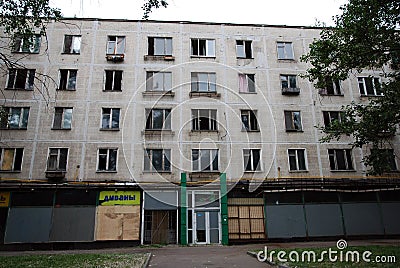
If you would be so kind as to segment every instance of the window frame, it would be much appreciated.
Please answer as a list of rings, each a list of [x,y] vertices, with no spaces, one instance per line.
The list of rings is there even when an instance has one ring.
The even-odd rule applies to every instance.
[[[97,153],[97,154],[96,173],[117,173],[118,171],[118,160],[119,152],[118,148],[112,147],[114,148],[110,148],[106,147],[108,148],[98,148]],[[100,155],[104,155],[104,153],[102,154],[100,154],[100,150],[105,150],[107,151],[106,158],[106,165],[105,169],[100,169]],[[115,167],[114,169],[110,169],[110,164],[111,159],[110,156],[112,152],[115,152]]]
[[[172,72],[165,72],[151,71],[147,71],[146,74],[146,92],[165,92],[172,91]],[[158,76],[162,75],[162,90],[160,90],[154,89],[154,77],[160,77]]]
[[[258,92],[256,92],[255,79],[255,74],[244,73],[240,73],[238,74],[239,84],[239,93],[248,94],[253,94]]]
[[[191,93],[217,93],[216,74],[215,72],[191,72]],[[199,74],[200,75],[207,75],[207,81],[200,80]],[[207,84],[207,91],[201,90],[199,89],[201,88],[203,84]]]
[[[239,59],[253,59],[253,53],[252,40],[236,40],[236,58]],[[242,42],[242,44],[238,44],[241,42]],[[249,54],[251,55],[248,55]]]
[[[338,120],[339,123],[341,123],[343,119],[343,112],[339,111],[322,111],[323,115],[323,119],[325,128],[329,128],[333,121]],[[337,113],[337,119],[333,117],[332,116],[333,113]],[[329,121],[328,125],[327,122],[327,121]]]
[[[0,117],[0,129],[19,130],[27,130],[28,126],[29,118],[30,107],[4,107],[4,106],[0,108],[3,109],[4,113],[3,117]],[[18,116],[18,127],[11,127],[11,120],[12,116],[16,113],[13,113],[13,109],[17,110],[18,109],[20,110]],[[5,125],[5,127],[2,126]]]
[[[244,172],[262,172],[262,152],[260,148],[251,148],[247,149],[247,148],[242,150],[244,169]],[[257,166],[254,169],[254,155],[255,151],[258,151],[259,155]],[[249,160],[251,163],[250,162],[251,169],[247,169]],[[246,163],[246,156],[248,157],[248,161]]]
[[[68,147],[49,147],[48,150],[48,154],[46,166],[46,172],[66,172],[68,169],[69,149]],[[55,154],[51,154],[51,150],[57,150],[56,168],[54,169],[49,169],[50,157]],[[65,168],[60,168],[61,154],[61,150],[66,150],[65,163]]]
[[[18,173],[22,171],[23,160],[24,152],[24,148],[18,147],[16,148],[0,148],[0,172],[3,173],[9,172],[10,173]],[[5,151],[13,151],[13,156],[11,164],[10,162],[11,169],[3,169],[4,165],[5,155]],[[21,159],[17,159],[17,157],[19,158]],[[15,165],[19,165],[19,167],[17,166]]]
[[[295,59],[294,51],[292,42],[282,41],[278,41],[277,44],[276,49],[277,47],[277,59],[280,60],[287,60],[294,61]],[[280,52],[280,48],[282,48],[283,46],[283,57],[281,57],[282,55]],[[290,51],[287,50],[288,46],[290,49]]]
[[[380,77],[370,76],[359,76],[358,78],[357,76],[357,80],[359,91],[361,96],[383,96],[383,92],[381,90],[381,83],[382,85],[381,79]],[[373,92],[375,94],[369,94],[368,92],[368,88],[369,84],[367,81],[367,79],[371,79],[371,83]],[[362,85],[362,88],[359,86]],[[377,82],[378,86],[376,84]]]
[[[123,71],[121,70],[105,70],[104,73],[104,87],[103,91],[106,92],[120,92],[122,91],[123,83]],[[108,81],[109,77],[107,74],[108,74],[111,73],[111,81]],[[119,88],[115,89],[115,84],[119,85]],[[111,88],[109,89],[108,90],[107,85],[110,85]],[[117,82],[117,77],[120,80],[118,81]],[[116,75],[118,72],[119,76]]]
[[[352,149],[328,149],[328,157],[329,161],[330,171],[337,172],[337,171],[342,172],[348,172],[355,171],[355,168],[353,160]],[[343,163],[346,169],[339,169],[339,165],[337,157],[337,154],[339,151],[344,152],[343,156],[344,163]],[[332,169],[333,164],[334,165],[334,169]],[[332,164],[332,160],[334,161]],[[351,157],[350,158],[350,159],[347,158]]]
[[[56,106],[58,107],[54,107],[54,112],[52,129],[55,130],[71,130],[72,128],[72,119],[73,107],[60,107]],[[70,110],[70,118],[69,118],[71,123],[70,123],[69,127],[66,127],[65,125],[65,121],[69,119],[67,117],[67,119],[65,118],[66,112],[66,110]],[[56,126],[56,120],[57,114],[61,114],[56,112],[58,111],[56,110],[60,110],[62,109],[60,121],[60,126]]]
[[[106,55],[123,55],[125,54],[126,46],[126,36],[112,35],[108,35],[107,38]],[[110,40],[114,38],[116,40]],[[111,48],[113,48],[113,51],[111,51]],[[121,40],[122,40],[122,42],[118,42]]]
[[[146,120],[145,123],[145,131],[155,131],[168,130],[168,131],[172,129],[172,125],[171,114],[172,109],[168,108],[146,108],[145,111]],[[160,128],[155,128],[154,125],[154,112],[155,110],[160,111],[162,111],[162,127]],[[151,128],[147,128],[150,124]]]
[[[77,76],[78,70],[76,69],[60,69],[59,72],[59,85],[57,89],[59,91],[75,91],[77,86]],[[76,73],[74,74],[76,75],[71,77],[72,72]],[[66,72],[66,76],[65,74],[64,72]],[[70,86],[73,85],[73,87]]]
[[[280,74],[280,80],[281,88],[284,89],[297,89],[298,87],[297,79],[297,75],[289,74]],[[291,86],[293,81],[293,80],[290,79],[294,77],[295,87]],[[283,82],[286,82],[288,85],[288,87],[284,87],[283,84]],[[283,80],[284,76],[286,79],[287,80]]]
[[[342,81],[338,79],[332,79],[328,77],[325,80],[325,82],[327,86],[324,88],[319,90],[319,94],[325,96],[344,96],[343,92],[342,91]]]
[[[204,131],[218,131],[218,130],[217,109],[191,109],[192,130],[193,131],[199,132]],[[207,129],[202,129],[201,126],[201,118],[207,118],[208,120],[208,124],[209,128]],[[208,111],[208,117],[201,116],[201,111]],[[195,114],[196,115],[198,116],[196,118]],[[212,117],[215,115],[215,118]]]
[[[259,132],[260,130],[259,122],[258,119],[257,114],[257,110],[250,110],[244,109],[239,111],[241,112],[240,114],[241,122],[242,126],[241,131],[250,132]],[[246,127],[243,121],[243,116],[247,116],[247,121],[249,125],[249,128]],[[252,126],[254,122],[256,126]]]
[[[303,132],[302,119],[301,115],[301,111],[297,110],[296,111],[290,110],[285,110],[284,113],[285,128],[286,132]],[[298,113],[299,119],[299,123],[300,127],[301,128],[297,129],[296,128],[294,117],[295,113]],[[290,122],[286,121],[289,117],[290,114]]]
[[[120,118],[121,110],[120,108],[112,107],[102,107],[101,118],[100,125],[100,129],[103,130],[111,130],[118,131],[120,128]],[[118,111],[118,125],[117,127],[113,127],[113,123],[114,111]],[[108,123],[108,127],[105,127],[103,123],[104,121],[104,117],[105,115],[109,115]],[[109,109],[110,111],[109,113],[105,113],[105,109]]]
[[[154,36],[152,37],[148,37],[148,56],[157,56],[168,57],[172,57],[173,53],[173,38],[171,37],[164,37],[158,36]],[[158,53],[157,44],[157,40],[162,40],[163,38],[163,51],[162,53]],[[170,42],[170,52],[168,46],[168,42]]]
[[[192,172],[218,172],[220,169],[219,165],[220,161],[219,156],[219,149],[208,149],[202,148],[204,149],[192,149],[191,152]],[[202,167],[202,163],[203,163],[201,156],[206,153],[202,153],[202,151],[208,151],[209,158],[206,167]],[[194,160],[194,151],[198,151],[197,156],[198,154],[198,159]],[[216,162],[217,168],[216,170],[214,167],[215,163],[214,162],[216,158],[217,164]],[[195,169],[195,164],[197,160],[198,163],[196,165],[197,165],[197,169]],[[210,170],[205,168],[210,167]],[[214,153],[215,151],[216,155]]]
[[[80,35],[64,35],[64,39],[63,48],[62,54],[70,54],[79,55],[81,52],[82,36]],[[75,50],[75,40],[79,40],[79,49],[76,53]],[[68,39],[71,38],[71,40],[69,45],[67,48],[67,39]],[[68,48],[68,52],[67,50]]]
[[[14,36],[12,51],[14,53],[21,53],[34,54],[38,54],[40,53],[41,41],[41,35],[39,34],[33,34],[33,35],[29,37],[35,40],[33,40],[29,41],[21,35],[16,34],[18,35]],[[25,41],[26,42],[31,43],[28,47],[24,46]]]
[[[190,55],[191,57],[210,58],[215,58],[216,56],[216,41],[215,39],[201,38],[191,38],[190,45]],[[204,55],[202,55],[202,53],[203,45],[199,44],[204,41]],[[196,50],[198,51],[193,51]]]
[[[171,149],[148,148],[147,148],[145,149],[144,150],[144,154],[143,171],[146,172],[156,172],[171,173]],[[162,156],[161,162],[161,166],[162,168],[158,170],[153,164],[154,162],[154,151],[162,152],[161,153],[161,158]]]
[[[308,171],[307,150],[304,148],[288,148],[287,150],[288,162],[289,172],[308,172]],[[299,151],[303,151],[304,169],[300,169],[301,167],[300,160],[301,160],[299,156]],[[296,166],[295,169],[292,169],[291,162],[291,155],[293,158],[293,154],[290,153],[293,152],[294,152],[295,162]]]
[[[34,88],[34,83],[36,71],[36,69],[13,68],[12,68],[11,67],[8,71],[6,89],[11,90],[23,90],[32,91]],[[15,87],[19,82],[19,80],[24,80],[24,86],[23,88],[19,87]]]

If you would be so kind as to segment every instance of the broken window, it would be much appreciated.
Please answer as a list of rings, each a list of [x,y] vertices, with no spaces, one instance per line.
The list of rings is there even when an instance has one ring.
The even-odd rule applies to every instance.
[[[300,111],[285,111],[284,110],[286,131],[302,131],[302,128]]]
[[[125,36],[108,36],[107,49],[107,55],[123,55],[125,50]]]
[[[202,131],[200,130],[208,131],[212,131],[217,130],[217,110],[207,109],[193,109],[192,112],[192,130],[197,130]]]
[[[362,95],[380,96],[384,94],[383,93],[381,90],[381,88],[380,79],[377,77],[358,77],[358,84],[361,96]]]
[[[60,72],[60,82],[58,90],[75,90],[76,88],[76,82],[77,74],[77,70],[65,69],[61,69]]]
[[[146,75],[146,91],[168,91],[172,89],[172,73],[170,72],[147,72]]]
[[[65,35],[64,38],[64,44],[63,53],[70,54],[80,54],[81,42],[81,36],[79,35]]]
[[[104,129],[119,129],[119,125],[120,109],[118,108],[102,108],[102,124],[101,128]]]
[[[171,150],[169,149],[145,149],[144,162],[144,171],[162,171],[167,172],[171,171],[171,166],[170,162],[171,154]]]
[[[218,157],[218,149],[192,149],[192,165],[193,171],[217,171],[219,170]]]
[[[245,171],[260,171],[261,169],[260,160],[261,150],[259,149],[243,149],[243,151],[244,167]]]
[[[8,80],[7,85],[7,89],[16,89],[33,90],[34,87],[35,71],[34,69],[9,69]]]
[[[172,38],[168,37],[149,37],[148,40],[148,55],[157,56],[172,56]]]
[[[1,126],[0,127],[3,129],[27,129],[28,120],[29,114],[29,107],[3,107],[0,111],[0,122]]]
[[[342,122],[343,118],[343,113],[339,111],[323,111],[323,114],[324,124],[326,128],[329,128],[331,124],[335,121]]]
[[[305,171],[307,170],[306,163],[306,158],[305,149],[288,149],[289,166],[289,170],[292,171]]]
[[[116,171],[117,165],[117,157],[118,149],[114,148],[103,148],[98,150],[98,160],[97,171]]]
[[[328,149],[329,160],[330,164],[330,169],[332,170],[341,171],[350,170],[354,170],[352,160],[351,149]]]
[[[67,163],[68,152],[68,148],[49,148],[49,152],[47,164],[47,171],[66,171]]]
[[[194,92],[216,92],[216,74],[214,73],[200,73],[195,72],[191,73],[191,91]]]
[[[41,40],[41,36],[39,35],[35,35],[28,37],[24,37],[20,35],[17,35],[14,40],[13,51],[13,52],[28,53],[39,53]]]
[[[323,95],[343,95],[341,91],[341,84],[340,80],[336,79],[332,79],[328,77],[325,80],[326,87],[324,89],[320,90],[320,94]]]
[[[278,58],[280,60],[294,60],[294,56],[292,44],[291,42],[277,42],[277,46]]]
[[[21,171],[23,154],[23,148],[0,148],[0,171],[8,171],[12,172]]]
[[[115,70],[105,70],[105,91],[121,91],[122,89],[122,75],[123,71]]]
[[[241,110],[241,114],[242,128],[243,131],[258,131],[259,129],[258,125],[257,116],[256,117],[257,111],[255,110]]]
[[[53,125],[53,129],[71,129],[72,121],[72,108],[60,107],[55,107],[55,111]]]
[[[170,130],[171,128],[171,119],[170,112],[171,114],[171,109],[146,109],[146,129],[149,130],[162,130],[162,129],[166,130]]]
[[[239,92],[242,93],[255,93],[255,75],[253,74],[243,74],[239,73]]]
[[[211,57],[215,57],[215,40],[211,39],[191,39],[191,55],[194,56]]]
[[[252,41],[248,40],[236,40],[236,48],[237,58],[244,58],[251,59],[252,57]]]

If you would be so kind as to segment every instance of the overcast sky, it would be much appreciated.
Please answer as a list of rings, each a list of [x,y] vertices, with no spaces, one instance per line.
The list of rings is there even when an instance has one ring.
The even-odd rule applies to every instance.
[[[256,24],[305,26],[314,26],[317,19],[332,26],[332,16],[340,13],[339,7],[348,1],[346,0],[280,0],[276,1],[262,0],[247,0],[243,1],[227,0],[168,0],[169,5],[167,9],[163,8],[153,11],[149,19],[156,20],[188,21],[203,22],[214,22]],[[144,0],[49,0],[52,6],[60,8],[65,17],[81,17],[100,18],[123,19],[141,19],[143,14],[141,7]]]

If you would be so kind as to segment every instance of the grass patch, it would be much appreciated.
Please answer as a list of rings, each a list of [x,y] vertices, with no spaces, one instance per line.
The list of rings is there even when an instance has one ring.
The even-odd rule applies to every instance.
[[[272,249],[268,248],[268,256],[274,250],[273,258],[273,262],[277,264],[282,264],[289,267],[297,267],[301,268],[305,267],[318,268],[324,267],[329,268],[336,268],[340,267],[353,268],[367,267],[390,268],[395,268],[400,267],[400,247],[396,246],[350,246],[343,250],[339,250],[335,247],[331,247],[331,251],[337,251],[336,253],[332,252],[331,257],[332,260],[338,258],[334,261],[331,261],[329,255],[329,248],[318,248]],[[285,259],[288,261],[278,261],[278,251],[286,252],[284,256],[281,252],[281,260]],[[363,260],[363,253],[367,251],[371,252],[373,254],[367,254],[366,252],[365,258],[371,261],[367,262]],[[358,252],[359,262],[357,262],[357,253],[354,252]],[[315,252],[315,259],[313,254],[309,252]],[[256,253],[260,251],[252,251]],[[385,260],[385,263],[381,262]]]
[[[100,268],[101,267],[126,267],[132,268],[141,267],[146,259],[147,254],[134,253],[136,254],[72,254],[36,255],[12,256],[0,256],[0,267],[26,268],[32,267],[34,268],[39,267],[56,268],[79,267],[85,268],[96,267]]]

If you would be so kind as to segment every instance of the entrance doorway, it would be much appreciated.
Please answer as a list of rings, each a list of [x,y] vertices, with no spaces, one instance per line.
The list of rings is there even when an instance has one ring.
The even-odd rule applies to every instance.
[[[195,212],[195,244],[202,244],[219,243],[219,211],[206,211],[200,210]]]

